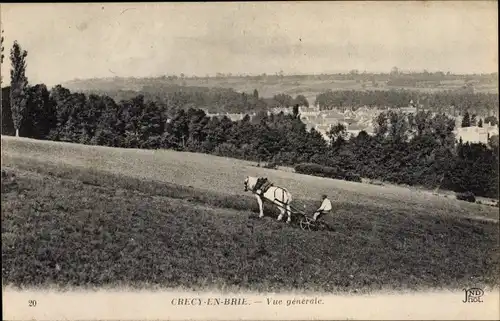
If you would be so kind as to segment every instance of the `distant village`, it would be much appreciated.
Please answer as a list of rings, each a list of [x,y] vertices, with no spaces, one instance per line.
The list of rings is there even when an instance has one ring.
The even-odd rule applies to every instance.
[[[348,108],[325,110],[320,110],[319,106],[313,106],[309,107],[301,106],[299,108],[300,119],[305,123],[308,130],[313,128],[321,134],[327,142],[330,140],[328,133],[332,127],[340,123],[345,126],[348,137],[358,135],[358,133],[364,130],[368,135],[374,135],[373,120],[385,109],[380,109],[364,107],[353,110]],[[487,144],[490,137],[499,134],[498,126],[484,123],[482,127],[474,126],[461,128],[462,116],[457,116],[449,114],[447,115],[456,119],[455,133],[457,141],[461,138],[463,142],[480,143]],[[221,117],[226,116],[233,121],[241,121],[246,114],[240,113],[236,114],[226,113],[228,114],[210,113],[207,112],[207,116],[214,117]],[[417,108],[411,100],[409,106],[396,109],[406,114],[416,114],[418,110],[426,110],[421,107]],[[287,108],[274,108],[268,111],[268,115],[281,113],[288,114],[292,114],[294,108],[291,107]],[[255,113],[247,114],[252,118],[257,114]]]

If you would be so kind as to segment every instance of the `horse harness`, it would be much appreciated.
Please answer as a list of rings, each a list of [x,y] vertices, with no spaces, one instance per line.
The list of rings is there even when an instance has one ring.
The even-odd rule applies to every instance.
[[[254,192],[258,190],[259,189],[264,193],[271,187],[274,185],[266,178],[259,177],[261,178],[258,178],[254,188]]]
[[[254,188],[254,192],[256,192],[259,188],[261,191],[261,195],[265,193],[270,187],[274,186],[274,184],[270,182],[267,178],[261,177],[257,179],[257,182]],[[281,191],[281,199],[284,200],[285,198],[285,190],[281,188],[277,188],[274,192],[274,200],[279,202],[283,204],[287,204],[283,202],[285,201],[280,201],[278,197],[280,196],[279,194],[278,196],[280,189]]]

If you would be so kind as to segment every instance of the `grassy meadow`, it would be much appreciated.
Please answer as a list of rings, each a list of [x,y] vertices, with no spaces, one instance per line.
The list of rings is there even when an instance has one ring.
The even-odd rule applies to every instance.
[[[306,290],[339,293],[438,288],[461,289],[468,286],[499,286],[497,269],[500,259],[498,247],[498,208],[459,201],[395,186],[377,186],[326,179],[255,167],[253,163],[206,155],[168,151],[128,150],[2,137],[2,278],[4,285],[19,286],[95,287],[102,286],[152,287],[201,289],[208,288],[271,291]],[[265,219],[257,219],[258,204],[251,195],[243,192],[243,180],[246,175],[265,176],[278,185],[287,186],[297,203],[311,209],[319,205],[318,195],[326,192],[334,202],[333,231],[305,232],[296,226],[274,221],[278,211],[267,206]]]
[[[276,77],[254,78],[236,76],[217,78],[190,78],[178,79],[156,78],[143,79],[139,78],[109,78],[85,80],[87,79],[69,81],[62,85],[73,91],[90,90],[128,90],[141,91],[146,86],[152,86],[160,88],[164,86],[178,85],[198,87],[208,87],[231,88],[236,91],[250,93],[257,89],[261,97],[272,97],[277,94],[287,94],[294,97],[300,94],[305,96],[312,105],[317,95],[329,90],[354,90],[358,91],[371,90],[379,90],[402,89],[425,92],[436,92],[446,90],[458,90],[466,83],[464,79],[442,80],[438,86],[422,87],[412,87],[388,86],[385,80],[378,80],[374,83],[357,79],[335,79],[335,77],[295,76],[291,75],[280,78]],[[494,82],[475,85],[475,92],[498,93],[498,85]]]

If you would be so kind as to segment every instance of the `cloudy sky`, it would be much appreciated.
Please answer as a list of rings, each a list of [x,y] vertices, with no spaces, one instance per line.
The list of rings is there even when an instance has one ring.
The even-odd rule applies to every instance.
[[[272,74],[282,69],[285,74],[301,73],[344,72],[352,69],[388,72],[394,66],[407,70],[437,70],[465,73],[498,71],[497,2],[390,2],[292,2],[204,3],[50,4],[2,4],[0,10],[2,27],[5,36],[6,58],[14,40],[18,40],[22,47],[28,51],[28,76],[31,83],[43,82],[50,85],[76,78],[123,76],[152,76],[169,74],[204,75],[218,72],[254,74],[266,73]],[[9,60],[5,59],[1,70],[4,81],[8,83]]]

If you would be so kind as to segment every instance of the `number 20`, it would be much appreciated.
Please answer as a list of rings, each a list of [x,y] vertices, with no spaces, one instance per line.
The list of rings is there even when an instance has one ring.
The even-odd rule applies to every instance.
[[[37,303],[37,301],[35,300],[28,300],[29,307],[36,307]]]

